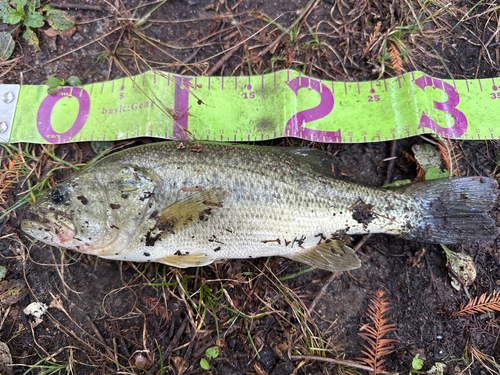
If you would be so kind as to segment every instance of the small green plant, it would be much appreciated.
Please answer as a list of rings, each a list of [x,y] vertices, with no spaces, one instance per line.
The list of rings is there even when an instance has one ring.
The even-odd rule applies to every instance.
[[[220,350],[219,346],[212,346],[205,351],[204,356],[205,357],[200,360],[200,366],[205,370],[210,370],[210,365],[207,359],[211,359],[215,358],[219,356]]]
[[[413,359],[412,362],[412,369],[410,372],[410,374],[414,373],[418,373],[418,371],[422,369],[423,365],[423,360],[419,358],[419,353],[417,353]]]
[[[26,29],[23,36],[28,42],[32,46],[36,49],[38,49],[39,40],[32,28],[41,28],[46,22],[55,30],[69,30],[74,26],[74,22],[65,12],[52,8],[48,5],[41,7],[40,0],[11,0],[0,0],[0,16],[4,22],[13,25],[17,25],[17,27],[24,26]]]
[[[51,95],[57,95],[58,93],[59,88],[60,88],[66,85],[75,86],[81,86],[82,84],[81,80],[76,76],[71,76],[66,80],[55,77],[52,77],[48,79],[47,78],[46,84],[48,87],[48,94]]]

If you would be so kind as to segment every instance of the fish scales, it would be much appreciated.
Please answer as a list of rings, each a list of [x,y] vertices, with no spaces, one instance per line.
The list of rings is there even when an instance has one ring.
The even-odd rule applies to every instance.
[[[482,236],[496,236],[497,228],[486,212],[494,203],[498,194],[496,182],[485,178],[481,181],[470,179],[451,179],[390,190],[367,187],[334,179],[318,169],[318,160],[311,162],[295,149],[291,152],[285,148],[201,143],[163,142],[136,147],[108,156],[68,180],[35,203],[33,209],[46,218],[43,222],[23,221],[23,229],[34,237],[51,244],[108,258],[135,261],[156,261],[180,267],[204,265],[219,259],[249,258],[279,255],[331,270],[351,269],[360,265],[354,253],[337,238],[339,234],[386,233],[435,242],[477,241],[480,234],[469,224],[472,217],[483,224]],[[54,196],[63,197],[61,202],[54,202]]]
[[[403,225],[384,218],[377,223],[370,223],[367,227],[353,219],[349,207],[361,198],[366,204],[372,204],[374,212],[388,205],[387,198],[400,203],[400,216],[403,220],[410,215],[407,201],[394,198],[384,191],[374,191],[380,196],[373,196],[374,190],[320,176],[313,171],[292,164],[288,155],[263,154],[260,147],[247,147],[242,149],[233,146],[205,145],[201,153],[192,152],[187,149],[177,150],[176,145],[166,148],[151,149],[153,159],[158,161],[153,165],[144,159],[140,149],[121,156],[129,159],[131,163],[151,169],[157,174],[160,181],[155,196],[159,203],[154,207],[165,207],[174,203],[190,192],[182,192],[180,188],[220,189],[228,193],[222,203],[223,208],[216,218],[199,222],[159,243],[159,247],[165,247],[165,256],[172,246],[181,252],[204,252],[211,243],[213,248],[220,247],[218,256],[226,258],[240,258],[287,254],[291,250],[300,248],[294,239],[306,238],[303,247],[310,247],[318,243],[318,235],[322,233],[327,236],[339,229],[348,229],[349,234],[395,230]],[[140,248],[146,252],[149,247],[139,238],[120,255],[124,257]],[[343,184],[336,189],[332,184]],[[147,227],[153,226],[154,222],[148,222]],[[216,237],[216,241],[208,242]],[[281,245],[275,240],[280,239]]]

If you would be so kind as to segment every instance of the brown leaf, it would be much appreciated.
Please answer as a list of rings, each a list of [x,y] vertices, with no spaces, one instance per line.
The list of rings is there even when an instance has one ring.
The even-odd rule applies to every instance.
[[[257,64],[261,61],[261,57],[259,55],[257,51],[252,51],[249,56],[249,62],[252,64]]]
[[[58,30],[55,30],[51,28],[43,31],[45,35],[51,38],[55,37],[60,34]]]
[[[62,39],[66,41],[67,40],[75,33],[76,29],[76,28],[74,25],[71,29],[59,31],[59,35],[60,35]]]
[[[5,280],[0,283],[0,305],[4,306],[12,305],[16,303],[27,295],[28,291],[25,284],[23,280],[18,280],[12,279],[14,280]]]
[[[187,368],[187,364],[183,357],[177,356],[172,355],[171,359],[174,366],[177,370],[178,371],[178,375],[182,375]]]
[[[60,35],[63,40],[67,40],[74,34],[76,30],[76,28],[74,25],[71,29],[65,30],[56,30],[52,28],[45,30],[44,29],[44,34],[47,36],[52,38],[58,36],[56,35]]]
[[[199,153],[200,152],[201,152],[203,147],[200,142],[196,143],[195,145],[191,145],[189,148],[190,151]]]

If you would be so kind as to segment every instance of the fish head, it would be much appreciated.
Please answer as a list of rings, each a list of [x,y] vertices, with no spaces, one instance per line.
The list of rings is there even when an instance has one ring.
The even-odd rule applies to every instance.
[[[154,182],[146,173],[136,166],[124,165],[107,165],[96,168],[90,168],[76,174],[66,181],[58,185],[44,195],[38,198],[31,208],[31,212],[37,213],[41,220],[24,220],[21,225],[21,229],[34,238],[50,245],[66,248],[88,254],[101,256],[116,255],[127,245],[135,230],[145,218],[146,213],[155,207],[150,199],[153,195]]]

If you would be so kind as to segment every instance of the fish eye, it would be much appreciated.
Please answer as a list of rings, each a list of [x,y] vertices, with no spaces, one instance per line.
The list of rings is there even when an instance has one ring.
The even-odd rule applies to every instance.
[[[51,197],[53,202],[57,204],[61,203],[64,201],[67,189],[63,186],[57,186],[52,190]]]

